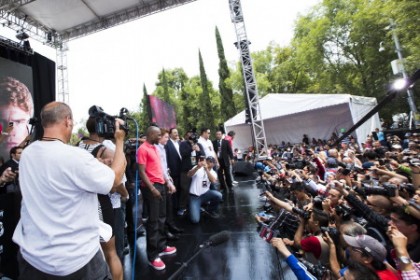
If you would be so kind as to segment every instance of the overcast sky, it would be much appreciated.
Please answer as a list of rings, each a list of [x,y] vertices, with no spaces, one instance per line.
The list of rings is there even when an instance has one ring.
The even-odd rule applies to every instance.
[[[219,28],[228,62],[232,65],[239,60],[239,53],[233,43],[237,41],[234,26],[231,21],[228,0],[200,0],[143,18],[69,42],[68,60],[69,98],[76,122],[87,118],[88,108],[92,105],[98,105],[111,114],[117,114],[122,106],[132,110],[137,109],[143,94],[142,88],[145,83],[149,94],[154,91],[158,73],[164,68],[169,69],[179,67],[184,69],[189,77],[199,74],[198,50],[201,50],[207,75],[217,89],[218,81],[218,60],[215,37],[215,25]],[[304,14],[320,0],[298,0],[290,1],[268,0],[241,0],[248,38],[251,42],[250,48],[251,52],[265,49],[272,40],[283,46],[288,45],[293,35],[293,27],[298,14]],[[31,44],[35,51],[55,60],[56,52],[31,40]],[[1,28],[0,35],[10,37],[11,32]]]

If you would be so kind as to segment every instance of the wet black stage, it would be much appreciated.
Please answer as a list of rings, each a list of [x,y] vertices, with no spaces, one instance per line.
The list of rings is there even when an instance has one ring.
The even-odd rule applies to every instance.
[[[168,279],[199,250],[201,244],[207,241],[209,237],[226,229],[231,232],[231,239],[224,243],[216,246],[211,246],[202,250],[195,259],[190,262],[181,275],[175,279],[237,279],[241,280],[252,279],[296,279],[291,271],[272,246],[260,238],[257,232],[254,216],[265,203],[258,198],[261,190],[257,187],[253,178],[235,177],[239,183],[232,192],[224,194],[224,202],[220,212],[220,218],[216,220],[204,216],[198,225],[191,224],[187,217],[177,217],[177,225],[185,230],[178,241],[170,242],[169,245],[176,246],[178,252],[174,255],[161,257],[166,265],[166,269],[162,271],[156,271],[149,267],[147,263],[145,237],[138,238],[134,278],[132,274],[132,267],[133,253],[125,256],[125,279],[164,279]]]

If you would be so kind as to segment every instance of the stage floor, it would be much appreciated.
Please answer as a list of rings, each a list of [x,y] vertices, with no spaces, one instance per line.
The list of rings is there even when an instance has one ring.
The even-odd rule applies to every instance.
[[[220,211],[221,217],[216,220],[203,216],[199,224],[195,225],[191,224],[187,217],[177,217],[177,225],[185,230],[178,241],[169,243],[169,245],[176,246],[177,251],[176,255],[161,257],[166,265],[166,269],[162,271],[156,271],[147,265],[145,237],[140,237],[137,242],[137,252],[135,268],[135,277],[133,278],[131,267],[133,258],[132,254],[125,256],[125,279],[168,279],[186,262],[196,253],[200,245],[208,240],[210,236],[225,230],[232,231],[230,240],[222,244],[205,248],[195,259],[190,262],[178,279],[236,279],[240,280],[255,279],[296,279],[289,267],[280,257],[272,246],[260,238],[256,230],[257,226],[254,217],[255,213],[259,212],[264,203],[259,197],[261,190],[257,188],[255,181],[251,178],[235,177],[239,184],[233,191],[224,195],[224,201]]]

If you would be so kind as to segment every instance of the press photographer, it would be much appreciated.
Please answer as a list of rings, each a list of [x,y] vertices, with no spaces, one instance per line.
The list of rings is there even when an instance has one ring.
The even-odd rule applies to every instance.
[[[177,215],[182,216],[185,214],[188,205],[189,199],[189,190],[191,183],[191,178],[187,175],[189,170],[196,166],[201,156],[205,156],[204,149],[200,143],[198,143],[198,136],[194,128],[193,130],[187,132],[185,136],[185,140],[180,142],[179,149],[181,156],[181,163],[180,186],[180,190],[177,194],[177,209],[178,207]]]
[[[336,189],[340,191],[344,198],[352,207],[355,211],[369,222],[368,229],[372,228],[373,231],[368,234],[373,235],[376,231],[378,239],[386,243],[387,239],[386,235],[389,224],[394,225],[408,238],[408,251],[412,259],[417,262],[420,260],[420,236],[419,219],[409,213],[413,211],[417,211],[415,206],[411,205],[404,200],[406,204],[403,206],[392,207],[392,203],[389,201],[401,201],[401,198],[391,198],[391,200],[383,196],[379,197],[380,201],[374,196],[372,200],[368,197],[365,204],[354,194],[347,190],[342,182],[334,181]],[[385,204],[378,204],[381,203],[385,203],[391,207],[383,209]],[[380,214],[381,209],[383,211],[389,211],[385,214]]]

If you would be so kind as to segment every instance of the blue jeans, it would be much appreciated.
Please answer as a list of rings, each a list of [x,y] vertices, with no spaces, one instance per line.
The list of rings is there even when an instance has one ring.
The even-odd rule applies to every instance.
[[[202,205],[207,205],[208,203],[208,210],[209,212],[213,212],[218,211],[219,205],[221,201],[222,203],[222,194],[218,191],[212,190],[208,190],[208,191],[200,196],[197,196],[190,194],[189,211],[190,219],[192,223],[199,223],[200,219],[200,209]]]

